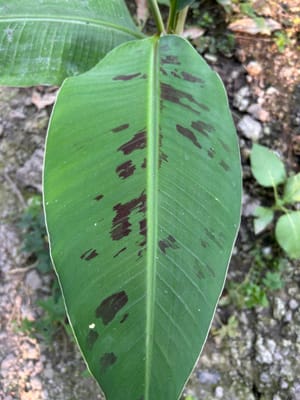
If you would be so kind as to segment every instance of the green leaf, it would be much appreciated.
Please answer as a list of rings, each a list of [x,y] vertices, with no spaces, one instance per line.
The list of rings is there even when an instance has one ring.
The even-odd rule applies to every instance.
[[[174,7],[178,11],[182,10],[183,8],[193,3],[195,1],[193,0],[170,0],[171,6]]]
[[[284,164],[274,152],[263,146],[254,143],[250,156],[252,173],[260,185],[267,187],[272,187],[284,182],[286,178],[286,174]]]
[[[283,199],[285,203],[289,203],[300,202],[300,173],[297,174],[290,177],[289,177],[286,183],[284,193],[284,197]]]
[[[255,217],[254,222],[254,228],[255,234],[259,234],[260,233],[272,222],[274,215],[274,213],[272,209],[265,207],[260,207],[260,206],[255,209],[254,214]]]
[[[52,118],[47,140],[44,178],[45,206],[53,259],[62,287],[70,319],[78,342],[91,371],[101,385],[108,399],[174,400],[179,396],[205,342],[218,299],[224,284],[227,267],[240,219],[241,173],[237,140],[224,88],[220,80],[188,42],[176,36],[163,36],[127,43],[114,50],[92,70],[78,77],[67,79],[59,94]]]
[[[275,235],[276,233],[276,238],[280,246],[285,250],[289,257],[295,259],[300,258],[300,210],[295,212],[290,212],[287,214],[280,217],[277,223],[276,228]]]
[[[97,64],[102,57],[112,49],[122,43],[142,36],[133,23],[123,0],[42,0],[37,3],[35,0],[0,0],[0,84],[11,86],[27,86],[41,84],[50,84],[59,85],[66,77],[79,74],[88,70]]]

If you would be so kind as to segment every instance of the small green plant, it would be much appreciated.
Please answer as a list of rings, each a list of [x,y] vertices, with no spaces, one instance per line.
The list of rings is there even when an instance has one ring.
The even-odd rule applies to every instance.
[[[228,282],[227,289],[227,294],[222,301],[222,305],[234,304],[236,306],[241,309],[245,308],[266,307],[269,305],[269,295],[273,294],[275,290],[279,290],[284,286],[284,282],[282,276],[285,264],[283,260],[274,259],[271,255],[264,255],[260,248],[255,247],[250,254],[252,258],[251,264],[248,272],[242,282]]]
[[[164,21],[156,0],[147,1],[158,31],[152,37],[145,36],[134,23],[123,0],[40,0],[37,5],[35,0],[0,0],[0,83],[13,86],[62,85],[51,116],[46,143],[43,186],[43,197],[52,258],[62,289],[70,324],[90,370],[103,389],[108,400],[174,400],[178,398],[204,344],[224,281],[240,219],[241,197],[241,170],[237,139],[223,84],[194,48],[180,36],[191,0],[170,0],[168,20]],[[43,306],[52,312],[56,306],[48,302]]]
[[[23,243],[22,251],[23,251],[29,254],[30,260],[41,273],[47,273],[52,271],[51,261],[49,254],[49,248],[46,229],[41,196],[34,196],[29,199],[29,203],[18,224],[22,231]]]
[[[46,299],[37,301],[37,305],[43,309],[43,315],[36,321],[22,320],[22,330],[26,331],[36,336],[42,337],[47,344],[51,344],[57,334],[61,331],[70,334],[71,332],[67,319],[62,294],[56,276],[51,273],[53,271],[49,254],[49,249],[41,196],[32,196],[28,201],[28,205],[23,214],[18,225],[21,229],[24,244],[22,250],[29,254],[29,259],[33,266],[38,269],[40,273],[53,275],[53,279],[51,285],[51,295]]]
[[[275,213],[279,213],[280,217],[275,222],[275,234],[277,241],[282,248],[291,258],[300,259],[300,213],[299,209],[300,195],[300,173],[288,177],[286,171],[284,164],[276,154],[267,148],[258,144],[254,144],[250,156],[252,173],[257,181],[261,186],[273,188],[274,198],[274,204],[268,207],[264,206],[258,206],[254,212],[254,230],[257,235],[261,232],[274,221]]]
[[[274,38],[274,40],[279,52],[283,53],[286,47],[290,44],[290,40],[286,32],[282,31],[278,31],[274,33],[275,40]]]

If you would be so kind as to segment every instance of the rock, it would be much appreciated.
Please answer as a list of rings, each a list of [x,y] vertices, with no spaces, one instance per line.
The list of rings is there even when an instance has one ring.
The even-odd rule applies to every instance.
[[[223,387],[219,386],[217,386],[215,390],[215,394],[216,398],[223,398],[224,394],[224,390]]]
[[[262,67],[261,64],[256,61],[252,61],[247,64],[246,69],[249,75],[253,77],[255,77],[259,75],[262,71]]]
[[[251,117],[247,115],[246,115],[239,121],[238,126],[239,130],[241,131],[242,135],[249,139],[253,141],[259,141],[257,140],[261,137],[262,131],[262,127],[260,123]]]
[[[271,349],[269,347],[269,342],[270,340],[266,342],[266,346],[263,342],[263,338],[261,337],[259,337],[256,342],[255,346],[257,354],[256,357],[257,362],[261,364],[272,364],[273,362],[273,358]]]
[[[241,111],[246,111],[249,105],[250,101],[249,99],[250,95],[250,90],[248,86],[243,86],[243,87],[239,89],[237,93],[235,93],[233,103],[234,107]]]
[[[274,301],[273,311],[273,315],[275,319],[280,320],[284,317],[285,313],[286,313],[285,306],[284,302],[279,298],[275,298]]]
[[[26,285],[30,287],[32,290],[36,290],[41,289],[42,285],[42,281],[39,275],[36,270],[32,270],[28,273],[27,273],[25,281]]]
[[[217,384],[220,380],[220,375],[218,372],[214,371],[203,370],[198,372],[198,378],[201,384],[205,384],[212,385]]]
[[[16,177],[20,186],[24,188],[31,187],[35,188],[38,192],[42,193],[42,173],[43,165],[44,149],[36,149],[30,158],[22,167],[18,169]]]
[[[281,24],[274,20],[270,18],[265,18],[263,22],[263,23],[258,24],[254,19],[250,18],[242,18],[231,23],[228,27],[228,28],[234,32],[239,32],[246,33],[252,35],[262,34],[269,35],[274,31],[282,29],[281,28]]]
[[[268,111],[264,110],[260,104],[251,104],[247,111],[256,119],[262,122],[266,122],[270,120],[270,115]]]
[[[295,310],[299,308],[299,304],[295,299],[291,299],[289,302],[289,307],[291,310]]]

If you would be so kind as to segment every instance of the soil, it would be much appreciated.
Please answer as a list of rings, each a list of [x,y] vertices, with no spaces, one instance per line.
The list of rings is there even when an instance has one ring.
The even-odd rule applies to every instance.
[[[273,194],[255,184],[250,170],[249,155],[253,142],[257,141],[276,151],[281,157],[290,173],[300,172],[300,6],[298,0],[288,0],[279,2],[255,0],[252,4],[257,16],[269,18],[280,23],[286,39],[281,49],[275,41],[275,35],[251,34],[244,30],[234,33],[235,45],[229,57],[208,48],[201,53],[224,80],[236,125],[247,115],[262,129],[257,137],[238,128],[244,179],[243,213],[240,231],[229,270],[227,283],[213,323],[211,332],[201,357],[185,389],[183,396],[191,395],[200,400],[224,399],[229,400],[300,400],[300,261],[290,261],[275,242],[273,225],[257,237],[253,231],[253,209],[258,204],[268,204]],[[56,89],[39,87],[26,89],[0,88],[0,306],[1,310],[0,329],[0,400],[57,400],[102,399],[98,386],[85,372],[85,366],[75,345],[62,328],[58,328],[54,340],[47,343],[41,334],[30,335],[23,322],[39,320],[43,312],[37,304],[38,300],[45,299],[50,295],[53,275],[38,272],[31,254],[22,250],[22,233],[18,223],[30,198],[41,191],[42,154],[46,129]],[[252,307],[240,306],[235,284],[241,283],[253,270],[257,271],[257,259],[264,271],[279,260],[282,264],[281,276],[283,288],[266,292],[269,302],[265,308],[257,304]],[[230,22],[245,17],[237,7],[230,16],[212,2],[203,1],[208,10],[213,9],[226,33]],[[201,17],[193,8],[188,15],[188,26],[201,25]],[[203,34],[209,36],[214,30],[208,26]],[[128,1],[130,8],[135,12],[135,2]],[[200,38],[193,41],[197,47]],[[220,28],[217,22],[213,29]],[[151,30],[151,20],[147,26]]]

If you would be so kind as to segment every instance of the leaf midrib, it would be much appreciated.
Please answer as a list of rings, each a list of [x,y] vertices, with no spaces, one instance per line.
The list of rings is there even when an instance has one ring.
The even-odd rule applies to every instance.
[[[0,17],[0,22],[17,22],[21,21],[26,23],[27,22],[35,22],[33,21],[42,22],[51,22],[65,24],[65,23],[83,25],[92,26],[98,28],[107,28],[126,33],[133,36],[138,39],[144,38],[144,35],[140,32],[132,30],[121,25],[119,25],[103,20],[95,19],[84,17],[76,17],[76,19],[71,18],[66,16],[60,17],[50,15],[44,16],[45,15],[29,16],[25,16],[12,15],[8,17]]]
[[[149,72],[148,99],[147,107],[148,111],[147,116],[147,255],[146,288],[146,330],[145,373],[145,393],[144,400],[149,400],[150,393],[154,331],[154,315],[156,287],[157,241],[157,230],[158,214],[157,210],[158,204],[158,174],[159,152],[159,109],[160,105],[159,96],[159,63],[158,54],[159,38],[154,36],[152,50],[150,55]]]

